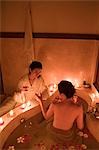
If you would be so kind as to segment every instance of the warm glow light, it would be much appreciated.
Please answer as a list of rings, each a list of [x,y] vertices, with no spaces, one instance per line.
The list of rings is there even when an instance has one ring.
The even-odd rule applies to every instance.
[[[82,81],[77,79],[70,78],[66,78],[63,80],[66,80],[72,83],[75,87],[75,88],[79,88],[81,85]]]
[[[57,84],[53,83],[49,85],[49,91],[50,97],[57,89]]]
[[[80,86],[77,80],[75,80],[74,83],[75,88],[79,88]]]
[[[27,103],[28,108],[30,105],[31,107],[31,102],[29,100]]]
[[[95,98],[95,94],[93,93],[91,94],[89,94],[92,100],[94,101]]]
[[[97,119],[99,119],[99,116],[96,116]]]
[[[50,84],[49,87],[49,91],[52,92],[53,92],[54,88],[53,89],[53,84]]]
[[[65,78],[64,80],[70,81],[72,84],[73,82],[74,81],[70,78]]]
[[[23,109],[26,107],[26,103],[23,103],[21,106],[22,110]]]
[[[1,116],[0,118],[0,125],[3,125],[4,122]]]
[[[14,113],[12,109],[9,113],[11,117],[15,114]]]
[[[55,84],[53,85],[54,89],[57,89],[57,84]]]
[[[98,99],[99,97],[99,93],[98,92],[95,94]]]

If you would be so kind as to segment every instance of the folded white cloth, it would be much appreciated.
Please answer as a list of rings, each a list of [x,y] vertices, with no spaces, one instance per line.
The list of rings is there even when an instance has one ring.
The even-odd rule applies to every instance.
[[[3,101],[5,102],[2,102],[1,106],[0,104],[0,116],[4,115],[6,113],[15,107],[16,103],[13,98],[14,97],[8,97]]]

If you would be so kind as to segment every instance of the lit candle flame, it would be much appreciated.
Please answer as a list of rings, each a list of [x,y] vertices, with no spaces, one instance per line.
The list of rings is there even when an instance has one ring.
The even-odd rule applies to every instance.
[[[15,114],[14,113],[12,109],[9,113],[11,117]]]
[[[27,103],[28,108],[30,105],[31,107],[31,104],[29,100]]]
[[[4,122],[1,116],[0,118],[0,125],[3,125]]]
[[[49,85],[49,91],[50,97],[57,89],[57,84],[53,83]]]
[[[27,106],[26,105],[24,102],[21,106],[22,110],[23,109]]]
[[[99,119],[99,116],[96,116],[97,119]]]
[[[74,80],[74,84],[75,88],[79,88],[80,87],[79,82],[78,80]]]
[[[49,87],[49,91],[52,92],[53,92],[54,88],[52,83]]]

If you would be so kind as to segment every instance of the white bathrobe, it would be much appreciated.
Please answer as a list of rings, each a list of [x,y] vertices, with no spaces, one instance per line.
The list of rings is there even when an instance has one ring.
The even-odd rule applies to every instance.
[[[25,94],[26,101],[31,100],[33,100],[35,97],[35,93],[38,94],[42,93],[43,97],[43,99],[47,99],[48,97],[48,91],[47,86],[46,86],[44,81],[42,77],[36,78],[33,83],[32,86],[29,81],[28,75],[24,75],[26,76],[23,76],[20,80],[18,84],[18,88],[19,90],[23,88],[23,87],[27,87],[25,88],[28,90],[24,91],[24,96]]]

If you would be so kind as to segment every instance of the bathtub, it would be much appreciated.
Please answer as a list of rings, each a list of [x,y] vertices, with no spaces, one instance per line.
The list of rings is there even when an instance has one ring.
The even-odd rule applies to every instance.
[[[1,150],[3,146],[8,137],[14,130],[15,129],[20,125],[22,119],[23,120],[28,120],[29,118],[37,116],[40,112],[41,114],[41,110],[39,104],[35,99],[32,103],[31,101],[31,106],[27,107],[24,109],[21,108],[21,105],[17,107],[14,109],[13,110],[14,113],[12,117],[10,116],[9,112],[3,116],[2,117],[3,121],[4,119],[4,124],[2,125],[0,125],[0,148]],[[47,108],[48,104],[49,106],[50,100],[52,97],[51,97],[46,101],[44,102],[46,103],[44,103]]]
[[[25,120],[23,119],[27,120],[32,117],[39,116],[37,115],[41,113],[41,110],[39,104],[35,99],[31,104],[32,105],[28,107],[30,108],[22,109],[21,106],[18,106],[18,107],[14,109],[15,115],[14,113],[13,117],[10,117],[9,114],[10,113],[8,113],[3,116],[4,124],[0,126],[0,142],[1,142],[0,146],[1,150],[3,146],[8,137],[14,130],[15,129],[19,126],[22,119]],[[91,97],[90,99],[89,94],[93,92],[91,89],[77,89],[77,95],[80,97],[86,101],[84,102],[87,102],[88,106],[91,102]],[[47,107],[52,99],[54,99],[54,98],[57,93],[56,91],[56,93],[49,97],[49,99],[45,101],[45,103],[46,107]],[[96,132],[94,132],[93,132],[92,128],[91,130],[89,125],[88,127],[90,131],[97,140],[98,142],[99,140],[96,134],[97,131],[98,131],[96,128]],[[44,120],[42,116],[43,115],[40,115],[39,120],[41,123]],[[86,113],[87,111],[87,107],[84,111]],[[87,118],[87,124],[89,123]],[[39,117],[35,118],[38,119],[38,118]]]

